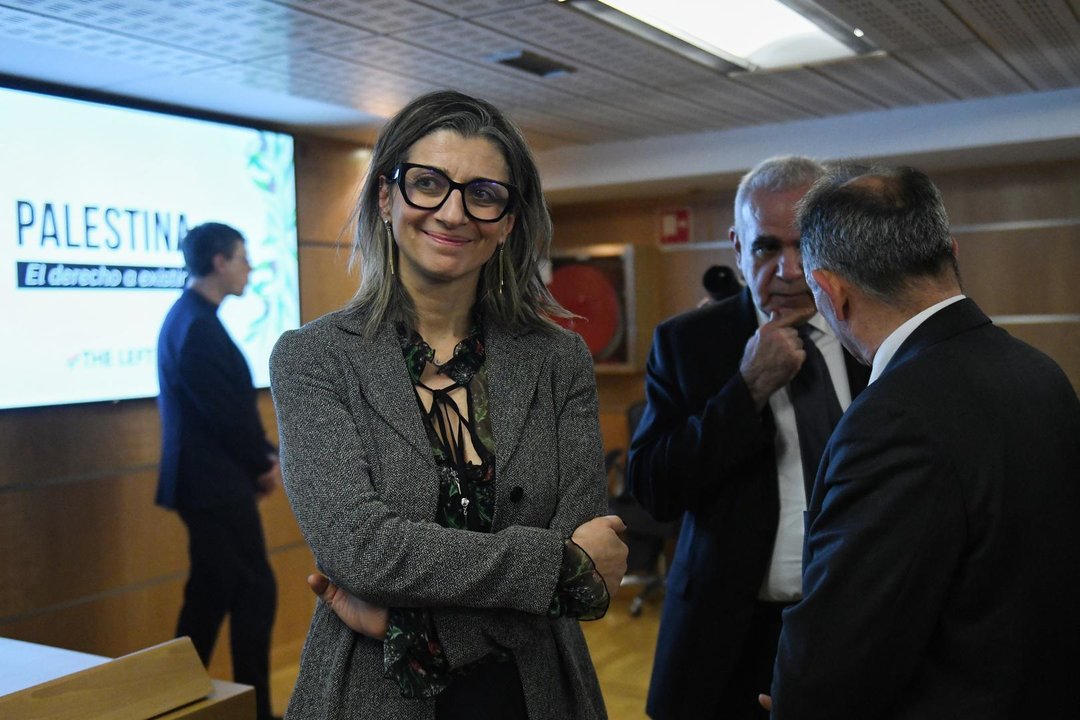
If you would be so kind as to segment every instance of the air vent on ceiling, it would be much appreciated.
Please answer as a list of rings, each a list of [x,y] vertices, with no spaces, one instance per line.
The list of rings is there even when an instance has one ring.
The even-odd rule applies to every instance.
[[[555,77],[575,72],[575,68],[526,50],[515,50],[486,56],[487,60],[530,73],[539,77],[546,78]]]

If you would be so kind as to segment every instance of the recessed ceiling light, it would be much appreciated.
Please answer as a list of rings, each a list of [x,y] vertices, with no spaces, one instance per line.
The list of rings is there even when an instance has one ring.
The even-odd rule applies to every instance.
[[[751,0],[662,0],[569,0],[569,5],[713,67],[723,70],[756,70],[808,64],[853,56],[873,49],[860,30],[840,26],[832,17],[800,0]],[[797,11],[788,4],[799,6],[806,14]]]

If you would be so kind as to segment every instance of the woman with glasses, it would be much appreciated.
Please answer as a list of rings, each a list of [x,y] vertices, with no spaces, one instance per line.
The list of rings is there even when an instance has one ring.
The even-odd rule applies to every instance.
[[[606,714],[578,621],[602,616],[626,566],[621,521],[604,513],[606,488],[591,359],[581,338],[559,328],[550,318],[566,314],[546,290],[537,270],[549,247],[552,229],[534,161],[519,131],[492,105],[456,92],[437,92],[415,99],[386,124],[376,143],[357,211],[355,255],[360,258],[361,283],[350,305],[281,337],[270,362],[281,444],[282,475],[295,515],[323,573],[310,579],[323,600],[316,608],[288,712],[290,718],[600,718]]]

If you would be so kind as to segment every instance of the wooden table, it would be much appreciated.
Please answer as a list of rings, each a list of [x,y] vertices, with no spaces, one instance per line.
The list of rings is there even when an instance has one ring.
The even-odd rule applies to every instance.
[[[0,717],[22,720],[189,720],[255,720],[254,690],[249,686],[209,679],[188,637],[180,638],[113,660],[103,657],[0,637]]]

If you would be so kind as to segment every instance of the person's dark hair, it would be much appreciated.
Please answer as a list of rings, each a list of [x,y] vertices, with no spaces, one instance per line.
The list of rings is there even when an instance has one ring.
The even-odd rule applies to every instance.
[[[713,265],[706,269],[702,279],[702,286],[713,301],[719,301],[738,293],[742,288],[733,269],[724,265]]]
[[[180,242],[186,268],[192,276],[197,278],[206,276],[213,272],[213,259],[218,253],[231,258],[237,241],[243,242],[244,238],[236,229],[226,224],[215,222],[209,222],[191,228]]]
[[[940,193],[928,176],[911,167],[873,168],[840,164],[813,186],[797,207],[797,223],[800,229],[804,270],[825,269],[838,273],[863,290],[887,302],[898,301],[912,282],[922,278],[936,278],[949,271],[959,280],[947,216]]]
[[[413,99],[383,127],[376,142],[355,213],[357,227],[352,262],[360,268],[360,286],[350,305],[368,308],[365,330],[370,336],[384,320],[402,320],[415,327],[415,308],[397,277],[390,274],[389,244],[379,207],[379,178],[389,179],[396,164],[406,161],[409,149],[422,138],[438,130],[450,130],[466,138],[485,138],[499,148],[509,168],[509,182],[518,189],[513,201],[514,226],[504,245],[482,269],[477,301],[486,323],[494,323],[517,331],[532,327],[555,327],[551,318],[569,315],[551,295],[542,281],[538,269],[548,256],[552,235],[552,225],[534,159],[519,129],[490,103],[455,91],[437,91]]]

